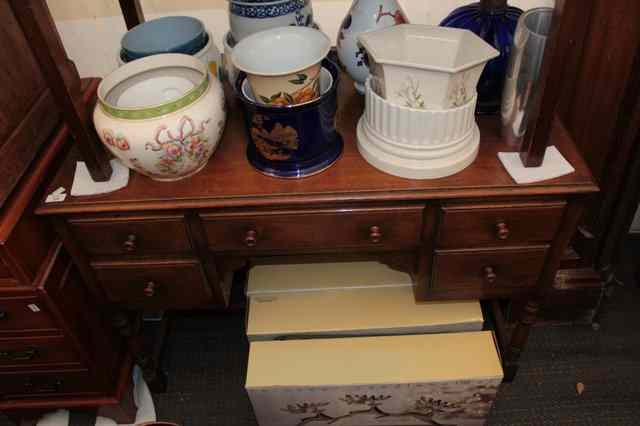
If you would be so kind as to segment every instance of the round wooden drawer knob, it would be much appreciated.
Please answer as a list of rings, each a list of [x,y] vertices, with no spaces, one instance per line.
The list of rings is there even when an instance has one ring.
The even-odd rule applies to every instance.
[[[255,230],[251,230],[247,232],[245,236],[245,240],[244,240],[247,247],[254,247],[257,245],[258,239],[257,233]]]
[[[135,234],[131,234],[127,236],[127,238],[123,244],[123,247],[126,252],[134,252],[137,248],[137,237]]]
[[[381,228],[377,226],[371,226],[370,231],[369,238],[372,243],[377,244],[381,242],[383,237],[383,234]]]
[[[502,240],[506,240],[508,239],[510,235],[510,231],[508,225],[504,222],[499,222],[496,226],[496,234],[498,239]]]
[[[8,319],[8,313],[4,311],[0,311],[0,320],[4,320]]]
[[[490,266],[488,266],[484,268],[484,276],[485,282],[489,283],[487,284],[492,284],[496,282],[497,278],[497,274],[495,272],[494,268]]]
[[[157,285],[153,282],[148,282],[143,290],[144,295],[147,297],[151,297],[155,296],[157,288]]]

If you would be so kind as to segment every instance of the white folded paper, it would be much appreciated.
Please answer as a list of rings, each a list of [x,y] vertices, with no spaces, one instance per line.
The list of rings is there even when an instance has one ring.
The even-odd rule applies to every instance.
[[[116,191],[127,186],[129,179],[130,170],[118,160],[114,159],[110,161],[113,171],[110,180],[103,182],[95,182],[90,175],[85,163],[80,161],[77,162],[74,178],[71,190],[71,196],[80,196],[104,194]]]
[[[543,164],[539,167],[534,167],[528,168],[524,167],[518,152],[503,152],[497,154],[504,167],[517,184],[528,184],[552,179],[575,172],[573,167],[564,157],[555,146],[551,146],[546,149]]]

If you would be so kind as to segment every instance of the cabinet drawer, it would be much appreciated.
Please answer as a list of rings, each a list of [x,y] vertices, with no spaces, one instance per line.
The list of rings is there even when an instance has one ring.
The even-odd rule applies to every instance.
[[[92,256],[119,255],[149,255],[165,253],[183,253],[191,251],[191,245],[187,233],[184,218],[180,215],[165,215],[163,216],[132,216],[124,217],[74,218],[69,220],[69,225],[75,240]]]
[[[321,249],[347,247],[390,247],[399,248],[417,246],[421,238],[423,206],[410,206],[373,209],[357,209],[274,212],[246,214],[205,214],[201,216],[209,245],[214,250],[257,250]]]
[[[110,300],[125,305],[137,308],[150,309],[182,309],[202,306],[211,300],[212,294],[201,265],[197,260],[176,260],[157,262],[102,262],[93,264],[97,278],[103,286]]]
[[[38,337],[28,338],[0,339],[0,370],[7,369],[13,370],[53,364],[80,364],[80,359],[73,349],[71,343],[66,340],[61,336],[56,337]]]
[[[482,297],[484,290],[488,294],[492,294],[501,289],[506,290],[521,287],[530,287],[535,285],[541,273],[545,260],[547,248],[543,247],[534,248],[460,251],[436,252],[434,264],[433,288],[436,292],[454,290],[471,290],[470,297]]]
[[[27,333],[33,332],[54,331],[58,328],[55,324],[54,320],[44,303],[36,296],[16,296],[14,297],[6,297],[0,298],[0,337],[4,334]]]
[[[38,397],[95,392],[101,391],[99,384],[93,376],[87,370],[81,369],[76,370],[69,370],[49,371],[40,373],[34,372],[26,374],[22,372],[0,373],[0,396],[8,399],[15,398]]]
[[[438,244],[442,248],[456,248],[517,245],[544,243],[552,241],[560,224],[565,206],[564,202],[501,204],[454,205],[443,207],[441,213],[441,221]]]

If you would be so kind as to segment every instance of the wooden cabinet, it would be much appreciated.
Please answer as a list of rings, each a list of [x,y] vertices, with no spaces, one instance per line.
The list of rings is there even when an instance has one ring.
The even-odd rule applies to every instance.
[[[499,137],[499,122],[494,118],[479,118],[482,139],[478,159],[461,173],[443,179],[416,181],[386,175],[373,168],[358,154],[355,131],[363,103],[344,74],[339,93],[338,128],[345,142],[342,158],[324,173],[298,181],[269,178],[252,169],[246,159],[246,133],[240,104],[229,90],[227,127],[216,153],[201,172],[178,184],[159,183],[133,172],[127,187],[108,195],[67,198],[64,202],[40,204],[37,213],[51,218],[88,284],[114,303],[141,310],[223,307],[228,301],[229,282],[234,270],[246,265],[261,264],[378,260],[413,276],[415,298],[419,301],[472,298],[525,300],[530,313],[537,310],[536,298],[551,288],[554,276],[587,198],[597,190],[583,161],[561,123],[553,122],[552,135],[554,144],[576,169],[574,173],[546,182],[517,186],[500,164],[496,153],[511,150]],[[504,362],[515,364],[532,318],[525,316],[513,339],[504,336]],[[70,186],[78,155],[72,151],[48,190]]]
[[[47,121],[32,115],[19,105],[28,98],[20,98],[21,88],[17,86],[1,95],[15,97],[16,102],[1,114],[18,114],[18,110],[26,114],[26,119],[37,121],[21,125],[27,132],[34,124],[42,133],[34,133],[47,139],[40,150],[30,141],[0,140],[0,151],[4,156],[6,145],[10,143],[29,154],[35,154],[34,160],[27,164],[24,174],[14,168],[5,168],[4,157],[0,162],[0,193],[5,182],[5,172],[15,173],[16,183],[6,199],[0,196],[0,412],[14,417],[27,413],[37,416],[41,410],[94,406],[117,407],[112,410],[119,420],[132,420],[131,413],[118,410],[131,384],[132,358],[125,339],[112,327],[108,308],[92,294],[48,221],[36,216],[34,210],[44,193],[45,187],[57,170],[68,145],[69,129],[61,125],[52,135],[47,129]],[[14,61],[11,73],[5,73],[0,79],[2,88],[18,76]],[[42,84],[42,80],[29,80],[31,68],[25,65],[21,75],[25,83]],[[97,81],[86,86],[86,102],[97,87]],[[26,48],[17,62],[32,61]],[[0,6],[0,20],[6,18],[7,1]],[[58,120],[52,107],[49,117]],[[10,61],[4,61],[2,67],[8,67]],[[17,29],[3,27],[5,32]],[[0,43],[8,42],[3,36]],[[11,166],[22,167],[18,162]],[[0,113],[0,127],[3,117]]]
[[[60,119],[60,114],[50,90],[45,83],[43,75],[29,46],[29,36],[22,31],[17,18],[9,2],[4,0],[0,5],[0,62],[0,135],[0,206],[7,200],[16,185],[36,156],[41,146],[50,136]]]

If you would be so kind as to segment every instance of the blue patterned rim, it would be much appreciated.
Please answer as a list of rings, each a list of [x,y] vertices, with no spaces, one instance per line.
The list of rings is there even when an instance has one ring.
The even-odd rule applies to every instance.
[[[230,1],[229,6],[229,10],[231,14],[242,17],[259,19],[280,17],[281,16],[296,12],[306,7],[308,0],[287,0],[280,2],[270,2],[266,3],[262,2],[250,2],[244,1],[240,3]]]

